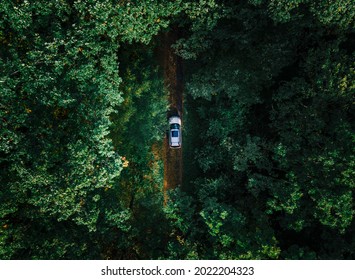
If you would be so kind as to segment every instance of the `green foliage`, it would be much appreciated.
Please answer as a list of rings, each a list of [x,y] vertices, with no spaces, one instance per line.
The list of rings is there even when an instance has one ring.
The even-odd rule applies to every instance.
[[[354,13],[352,1],[264,0],[226,1],[221,0],[177,1],[156,0],[134,1],[87,0],[83,1],[6,1],[0,5],[0,259],[331,259],[355,258],[354,181],[355,176],[353,95],[355,84],[353,37]],[[169,199],[164,206],[162,142],[166,128],[167,95],[157,53],[161,37],[168,30],[176,34],[175,50],[185,61],[187,116],[184,120],[185,179],[183,187],[169,193]]]
[[[300,194],[307,193],[307,195],[315,205],[315,209],[311,210],[315,216],[323,224],[338,229],[343,232],[352,222],[353,212],[352,190],[355,184],[348,176],[353,170],[353,134],[349,118],[350,107],[354,84],[346,82],[353,74],[353,65],[349,63],[351,59],[341,50],[336,45],[323,46],[323,50],[310,50],[303,66],[304,79],[296,78],[282,86],[274,98],[278,105],[278,109],[273,112],[273,125],[280,135],[280,145],[288,148],[284,151],[284,156],[277,159],[283,167],[292,171],[287,174],[293,182],[293,189],[297,189]],[[298,163],[302,161],[302,167]]]
[[[196,145],[195,160],[199,165],[200,173],[195,180],[191,195],[199,201],[201,215],[207,227],[200,229],[209,241],[203,240],[215,248],[214,252],[200,252],[200,257],[226,258],[346,258],[352,253],[345,237],[353,234],[353,172],[354,136],[351,110],[354,87],[354,68],[349,38],[353,17],[346,8],[345,0],[332,3],[325,1],[249,1],[252,5],[245,3],[226,5],[229,10],[237,11],[231,16],[224,16],[207,34],[209,44],[201,54],[196,50],[197,61],[191,62],[187,91],[195,100],[198,122],[201,123],[199,142],[189,140]],[[321,236],[321,244],[330,242],[332,234],[339,235],[339,249],[326,245],[314,246],[313,235]],[[240,214],[248,221],[235,226],[238,236],[228,233],[226,225],[233,227],[233,222],[228,217],[238,218]],[[345,12],[342,19],[335,14],[329,18],[328,9],[337,9]],[[185,50],[177,49],[182,55]],[[232,245],[238,241],[238,248]],[[256,234],[261,227],[260,235]]]
[[[122,50],[120,55],[121,57],[122,72],[121,76],[123,77],[122,90],[125,101],[117,108],[117,112],[112,115],[112,121],[116,124],[111,131],[111,136],[117,149],[120,149],[122,154],[129,163],[120,182],[121,187],[127,191],[129,198],[132,194],[136,197],[141,195],[144,196],[147,194],[145,187],[156,185],[156,189],[161,190],[163,169],[160,148],[166,127],[166,120],[167,100],[166,93],[163,86],[163,82],[161,73],[157,67],[153,67],[155,57],[152,52],[143,53],[147,50],[140,48],[133,50]],[[135,59],[132,64],[132,59]]]
[[[169,26],[170,22],[174,16],[181,12],[183,0],[166,1],[153,0],[146,0],[142,1],[121,1],[125,3],[116,8],[118,13],[114,16],[115,27],[122,37],[122,41],[131,43],[134,42],[139,42],[147,44],[151,41],[152,36],[157,35],[160,30]]]
[[[322,24],[326,26],[334,26],[345,29],[354,27],[354,23],[355,13],[353,7],[353,2],[350,0],[338,0],[334,1],[320,0],[315,1],[303,0],[249,0],[250,3],[254,5],[262,5],[267,6],[269,14],[275,22],[287,22],[303,18],[309,13],[311,13]]]
[[[129,45],[120,49],[119,55],[121,64],[120,74],[123,80],[121,87],[123,94],[124,102],[117,107],[117,112],[110,117],[115,126],[112,127],[110,136],[113,140],[115,148],[121,152],[127,164],[124,168],[120,177],[115,183],[114,187],[107,192],[116,197],[120,205],[124,208],[128,208],[131,215],[129,222],[130,228],[125,234],[127,239],[124,244],[118,244],[113,240],[114,246],[121,247],[120,251],[124,250],[131,251],[135,258],[147,259],[160,257],[163,250],[166,226],[165,218],[162,211],[163,199],[163,178],[162,141],[165,134],[166,126],[167,95],[163,85],[163,76],[157,65],[154,49],[155,45],[148,47],[140,45],[133,47]],[[115,257],[121,258],[119,251]]]
[[[169,199],[167,204],[164,209],[165,214],[170,227],[170,239],[167,246],[168,254],[165,258],[172,259],[200,259],[197,246],[198,242],[196,239],[196,231],[198,228],[198,223],[196,215],[196,209],[195,204],[191,197],[179,189],[177,189],[169,192]]]
[[[115,151],[110,135],[111,116],[123,100],[119,74],[117,50],[121,41],[142,41],[147,43],[159,28],[141,39],[140,34],[124,37],[131,24],[146,17],[145,13],[135,12],[134,20],[121,18],[122,7],[114,1],[103,0],[99,1],[56,1],[49,3],[41,1],[3,1],[0,5],[0,54],[1,92],[0,115],[1,122],[0,139],[0,174],[2,186],[0,190],[0,216],[3,234],[0,253],[0,258],[95,258],[112,253],[107,241],[114,237],[110,231],[126,232],[130,229],[131,215],[124,203],[112,200],[110,189],[114,188],[122,169],[122,160],[118,153],[126,152],[120,144]],[[156,3],[141,30],[145,29],[158,17],[168,17],[172,4],[166,3],[168,10],[161,10],[161,6]],[[82,248],[92,248],[92,254],[85,249],[72,250],[78,236],[85,236]],[[164,103],[153,99],[150,112],[164,111]],[[55,236],[55,232],[66,235],[65,230],[69,225],[73,228],[72,239]],[[148,116],[147,127],[137,127],[137,131],[151,130],[155,119]],[[42,231],[49,233],[38,237],[37,221],[43,219]],[[107,234],[107,240],[98,246],[99,240],[104,239],[102,234]],[[162,21],[159,27],[166,26],[166,21]],[[157,131],[152,139],[160,138]],[[14,240],[13,245],[7,248],[10,240]],[[31,243],[39,245],[31,250]],[[150,138],[142,146],[152,142]],[[127,23],[123,29],[120,24]],[[142,121],[136,119],[136,124]],[[154,169],[160,170],[161,166]]]
[[[179,55],[186,59],[196,58],[198,53],[202,52],[210,47],[212,42],[209,33],[217,24],[220,19],[229,15],[233,12],[222,3],[215,0],[201,0],[199,1],[184,1],[182,11],[182,16],[178,23],[181,26],[188,26],[189,34],[188,38],[182,38],[177,41],[174,46]]]

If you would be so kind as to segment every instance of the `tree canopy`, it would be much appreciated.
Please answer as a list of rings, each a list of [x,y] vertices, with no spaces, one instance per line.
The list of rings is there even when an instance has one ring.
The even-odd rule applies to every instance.
[[[157,0],[131,1],[93,0],[41,1],[3,0],[0,6],[0,259],[353,259],[355,246],[354,201],[355,158],[354,153],[354,9],[352,1],[264,0],[227,1],[223,0],[175,1]],[[183,128],[184,181],[181,187],[169,192],[168,202],[164,205],[163,182],[163,143],[167,127],[168,91],[164,78],[161,54],[163,35],[176,32],[178,40],[171,46],[183,62],[185,106]]]

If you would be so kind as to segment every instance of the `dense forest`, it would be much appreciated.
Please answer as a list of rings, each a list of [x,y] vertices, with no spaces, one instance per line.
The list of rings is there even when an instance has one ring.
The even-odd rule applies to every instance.
[[[1,0],[0,5],[0,259],[355,259],[354,183],[355,173],[354,133],[355,51],[355,9],[353,0],[199,0],[195,1],[181,0]],[[167,127],[168,91],[161,60],[164,47],[171,47],[183,64],[184,97],[183,148],[183,183],[163,194],[164,165],[162,148]],[[176,39],[171,46],[163,46],[162,41],[166,34],[174,34]]]

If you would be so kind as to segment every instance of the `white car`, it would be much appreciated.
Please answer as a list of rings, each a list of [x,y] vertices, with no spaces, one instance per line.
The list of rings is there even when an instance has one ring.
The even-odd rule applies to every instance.
[[[180,148],[182,143],[181,142],[181,120],[179,116],[173,116],[169,118],[169,144],[171,148]]]

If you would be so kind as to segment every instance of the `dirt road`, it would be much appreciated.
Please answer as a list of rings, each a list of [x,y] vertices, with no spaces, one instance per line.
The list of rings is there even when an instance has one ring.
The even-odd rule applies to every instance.
[[[168,90],[169,94],[169,109],[167,113],[167,117],[178,114],[181,118],[183,128],[183,91],[182,68],[181,58],[176,55],[171,47],[171,45],[177,40],[177,32],[173,31],[166,33],[162,40],[163,48],[164,80],[165,86]],[[167,198],[167,190],[175,188],[182,184],[182,172],[183,168],[182,153],[182,148],[178,149],[171,149],[169,146],[168,135],[166,135],[164,143],[164,188],[165,202]],[[182,135],[182,144],[183,142],[183,133]]]

